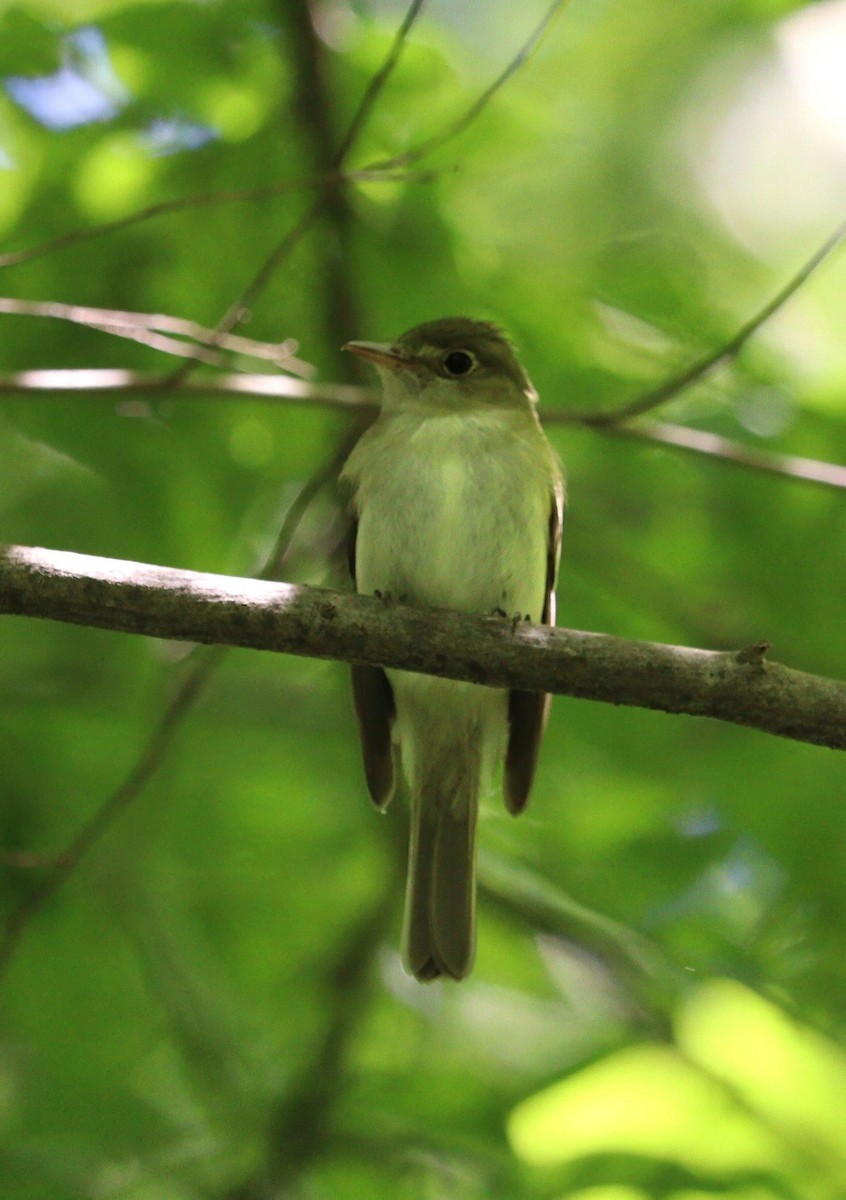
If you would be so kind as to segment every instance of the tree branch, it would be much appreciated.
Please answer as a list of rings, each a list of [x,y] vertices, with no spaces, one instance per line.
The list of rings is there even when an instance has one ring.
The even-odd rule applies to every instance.
[[[276,344],[232,334],[220,336],[196,322],[173,316],[68,304],[52,301],[43,302],[1,297],[0,314],[62,320],[140,342],[170,354],[191,354],[212,365],[220,365],[223,361],[217,353],[203,354],[199,351],[215,340],[219,349],[258,359],[268,360],[281,369],[305,377],[313,376],[315,367],[294,357],[298,344],[290,338]]]
[[[654,1033],[666,1036],[671,1014],[689,983],[689,977],[664,954],[658,945],[634,929],[584,905],[528,867],[482,849],[479,853],[479,893],[511,916],[522,920],[531,930],[573,943],[588,950],[605,964],[642,1020]]]
[[[546,13],[531,32],[527,40],[512,58],[501,73],[462,113],[438,133],[424,140],[416,146],[389,158],[369,165],[366,169],[372,171],[389,171],[418,161],[433,151],[438,149],[459,135],[476,120],[493,98],[509,80],[530,58],[556,16],[567,0],[553,0]]]
[[[0,395],[48,394],[93,396],[104,392],[119,399],[126,396],[139,395],[167,396],[169,400],[195,398],[234,398],[241,396],[283,403],[305,404],[310,406],[342,410],[352,409],[375,413],[379,407],[377,394],[353,384],[312,384],[288,376],[265,373],[216,373],[210,376],[193,377],[174,383],[157,373],[118,368],[64,368],[32,369],[0,376]]]
[[[265,1161],[256,1173],[225,1194],[224,1200],[276,1200],[286,1195],[301,1172],[324,1153],[331,1142],[331,1118],[342,1083],[349,1068],[348,1060],[351,1043],[360,1027],[373,985],[374,964],[387,926],[403,886],[397,869],[404,860],[399,856],[394,856],[395,869],[388,873],[381,891],[372,904],[343,932],[337,951],[328,962],[321,998],[321,1011],[325,1013],[325,1022],[308,1059],[271,1107]]]
[[[735,652],[718,652],[630,640],[595,633],[513,624],[499,618],[387,605],[373,598],[287,584],[207,574],[65,552],[19,546],[0,547],[0,612],[41,617],[118,631],[406,669],[486,685],[549,692],[613,703],[714,718],[813,744],[846,750],[846,683],[800,672],[765,660],[766,642]]]
[[[666,422],[640,420],[633,424],[624,423],[602,426],[603,431],[612,436],[659,443],[674,449],[712,457],[735,467],[750,468],[768,474],[839,489],[846,489],[846,466],[804,456],[783,454],[744,443],[709,431]]]
[[[625,421],[653,410],[707,376],[719,366],[735,359],[754,336],[799,290],[810,277],[841,245],[846,237],[846,222],[843,222],[798,270],[788,282],[754,315],[742,325],[728,341],[647,392],[606,412],[580,414],[585,423],[607,425]]]
[[[334,171],[336,182],[327,184],[318,194],[312,204],[304,210],[299,219],[283,236],[264,258],[253,277],[217,324],[210,346],[214,350],[218,338],[230,334],[242,324],[284,261],[296,248],[327,208],[336,205],[344,160],[353,147],[371,111],[399,60],[402,49],[422,7],[423,0],[411,0],[406,17],[401,23],[383,66],[374,76],[355,110],[339,147],[330,161],[330,177]],[[188,359],[169,378],[174,382],[180,382],[189,376],[194,363]],[[301,18],[307,15],[297,10],[295,17]],[[338,212],[337,207],[333,213],[337,225]],[[300,36],[299,42],[302,49],[303,42]]]
[[[323,188],[344,182],[428,182],[436,177],[433,171],[415,172],[370,171],[363,169],[355,171],[332,171],[323,175],[283,181],[254,188],[210,192],[178,197],[146,206],[118,219],[72,230],[49,240],[21,250],[0,254],[0,269],[23,264],[51,254],[66,247],[107,235],[160,216],[189,209],[229,204],[261,201],[299,191]]]
[[[355,410],[365,414],[378,412],[378,394],[356,385],[324,383],[314,384],[280,375],[248,373],[217,373],[210,377],[189,378],[172,387],[157,374],[120,368],[34,369],[0,377],[0,395],[54,394],[60,395],[108,393],[117,397],[150,394],[174,399],[251,397],[277,403],[303,404],[344,411]],[[671,423],[652,421],[597,425],[589,419],[586,426],[606,435],[661,443],[674,449],[704,455],[732,465],[822,486],[846,490],[846,465],[770,451],[703,430]],[[563,409],[542,408],[539,414],[544,425],[584,425],[583,415]]]
[[[122,814],[136,801],[158,769],[198,698],[215,672],[226,650],[224,644],[207,648],[193,663],[150,731],[126,777],[108,794],[61,853],[53,856],[2,856],[2,861],[9,866],[50,868],[45,877],[25,895],[8,917],[0,942],[0,983],[4,977],[26,928],[33,917],[77,869],[83,860]],[[304,514],[319,491],[334,478],[351,448],[345,440],[330,458],[308,478],[290,505],[259,575],[262,579],[272,578],[283,565]]]

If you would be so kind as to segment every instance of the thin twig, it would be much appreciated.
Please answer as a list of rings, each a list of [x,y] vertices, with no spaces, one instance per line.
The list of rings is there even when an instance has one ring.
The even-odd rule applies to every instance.
[[[114,324],[99,324],[92,322],[87,327],[127,340],[132,341],[172,357],[190,358],[209,366],[218,367],[224,364],[225,360],[218,351],[208,350],[204,346],[182,340],[136,326],[121,326]]]
[[[672,448],[715,458],[730,465],[752,469],[772,475],[837,489],[846,489],[846,466],[802,456],[781,454],[751,446],[715,433],[666,422],[648,421],[635,424],[611,425],[601,431],[609,435],[661,443]]]
[[[598,426],[597,431],[605,435],[659,443],[678,450],[704,455],[722,462],[802,482],[841,490],[846,489],[846,466],[827,461],[766,450],[720,435],[667,422],[643,421]],[[169,400],[249,398],[275,403],[290,403],[372,415],[379,407],[376,393],[355,385],[313,384],[283,376],[248,373],[187,380],[178,390],[168,393]],[[160,376],[114,368],[29,371],[0,377],[0,394],[73,394],[127,396],[161,394]],[[544,425],[595,426],[593,421],[584,422],[582,414],[561,409],[545,408],[539,411]]]
[[[288,1084],[283,1095],[272,1105],[268,1123],[266,1160],[251,1177],[227,1191],[224,1200],[270,1200],[287,1194],[292,1184],[309,1163],[320,1157],[330,1135],[330,1119],[348,1063],[348,1050],[360,1023],[372,984],[373,968],[389,919],[401,893],[400,856],[393,856],[394,870],[387,870],[380,892],[344,933],[324,972],[321,999],[322,1029],[303,1069]]]
[[[70,231],[29,248],[0,255],[0,268],[18,265],[46,256],[58,250],[107,235],[158,217],[194,208],[258,201],[301,191],[327,187],[336,182],[427,182],[435,177],[432,171],[411,173],[361,170],[336,172],[273,184],[251,189],[238,189],[197,194],[159,202],[140,209],[121,218]]]
[[[0,983],[4,979],[26,927],[45,904],[64,884],[92,849],[140,795],[161,764],[192,709],[226,654],[226,646],[204,647],[153,727],[126,777],[85,822],[68,847],[50,863],[49,871],[18,904],[8,918],[0,942]],[[339,451],[336,451],[304,484],[290,505],[277,537],[259,575],[263,579],[272,573],[288,552],[304,514],[317,492],[337,474]]]
[[[377,98],[399,58],[400,51],[422,6],[421,0],[412,0],[409,10],[399,29],[390,49],[384,65],[376,75],[358,105],[333,161],[333,170],[325,177],[326,181],[321,193],[265,258],[251,280],[217,325],[215,332],[218,337],[228,334],[246,320],[253,306],[283,262],[294,250],[322,213],[327,200],[343,179],[341,168],[344,158],[351,148]],[[171,386],[181,385],[191,372],[194,364],[188,360],[165,381]],[[212,347],[217,343],[212,339]]]
[[[379,70],[373,75],[336,152],[335,158],[338,168],[344,162],[359,136],[390,76],[394,70],[413,26],[419,17],[427,0],[412,0],[400,25],[397,30],[388,54]]]
[[[603,962],[633,1000],[635,1009],[657,1030],[666,1030],[668,1019],[688,983],[684,974],[662,952],[658,946],[635,930],[585,906],[523,865],[484,851],[479,856],[480,894],[528,924],[536,931],[586,948]]]
[[[249,397],[276,403],[281,402],[341,410],[360,410],[364,413],[375,411],[378,406],[378,395],[359,386],[348,384],[313,384],[283,375],[244,373],[215,375],[187,380],[176,389],[163,389],[160,374],[121,368],[30,369],[0,377],[0,395],[57,394],[93,396],[106,393],[118,399],[123,396],[167,394],[169,400],[175,401],[200,397],[227,399]]]
[[[226,652],[222,645],[203,649],[200,659],[182,681],[152,730],[135,763],[126,777],[82,827],[70,844],[53,862],[47,873],[20,901],[7,919],[0,944],[0,983],[4,979],[20,941],[28,925],[47,902],[65,883],[93,847],[139,795],[164,758],[182,724]]]
[[[315,222],[322,210],[324,199],[322,195],[308,209],[265,258],[255,275],[215,328],[210,344],[214,346],[250,317],[252,307],[284,260],[289,256]],[[169,380],[174,384],[180,383],[190,370],[191,364],[185,363]]]
[[[0,298],[0,313],[11,315],[58,319],[141,341],[151,332],[169,334],[190,339],[202,346],[209,346],[215,332],[192,320],[168,315],[109,309],[50,301],[32,301],[13,298]],[[313,366],[294,357],[297,344],[292,338],[276,344],[230,334],[217,337],[217,343],[220,349],[271,362],[283,369],[306,378],[314,373]],[[212,355],[211,362],[219,362],[219,356]],[[180,352],[185,353],[187,349],[183,344]],[[172,345],[172,340],[168,339],[167,344]]]
[[[658,386],[614,409],[599,413],[581,412],[576,415],[581,423],[597,426],[605,426],[625,421],[653,410],[702,379],[722,364],[736,358],[742,349],[770,318],[777,313],[819,267],[841,244],[846,236],[845,221],[801,267],[776,295],[748,321],[724,344]]]
[[[318,470],[312,473],[289,506],[276,538],[257,577],[263,580],[273,580],[282,569],[300,523],[311,504],[322,489],[334,482],[341,468],[348,457],[353,445],[360,435],[361,427],[356,423]]]
[[[552,4],[523,45],[501,73],[464,112],[444,129],[410,149],[390,158],[368,165],[368,170],[392,170],[415,162],[457,137],[479,116],[496,94],[505,84],[528,60],[552,22],[568,0],[553,0]]]

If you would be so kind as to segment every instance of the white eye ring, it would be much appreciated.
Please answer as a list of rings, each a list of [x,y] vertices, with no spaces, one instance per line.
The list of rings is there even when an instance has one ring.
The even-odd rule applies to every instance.
[[[460,378],[472,372],[478,364],[475,355],[471,352],[460,348],[447,352],[442,361],[443,370],[451,377]]]

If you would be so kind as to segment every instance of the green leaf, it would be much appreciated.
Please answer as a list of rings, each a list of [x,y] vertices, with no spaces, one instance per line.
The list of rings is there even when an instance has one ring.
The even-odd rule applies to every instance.
[[[30,10],[15,4],[0,15],[0,75],[31,76],[42,76],[51,74],[59,68],[61,61],[61,44],[58,30],[32,14]]]

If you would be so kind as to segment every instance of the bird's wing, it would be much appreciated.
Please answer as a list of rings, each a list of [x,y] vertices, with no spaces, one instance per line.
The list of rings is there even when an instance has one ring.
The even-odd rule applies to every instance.
[[[528,802],[551,700],[550,694],[512,690],[509,694],[509,735],[505,768],[504,791],[506,806],[511,813],[516,815],[523,811]],[[560,555],[563,518],[563,489],[559,483],[554,489],[551,500],[547,549],[547,570],[542,622],[551,626],[555,624],[555,589]]]
[[[380,667],[353,665],[351,669],[353,698],[361,739],[366,780],[374,804],[381,810],[388,806],[395,788],[395,772],[391,733],[395,712],[393,692],[384,671]],[[355,558],[357,521],[353,516],[348,541],[348,560],[352,580],[356,581]]]

